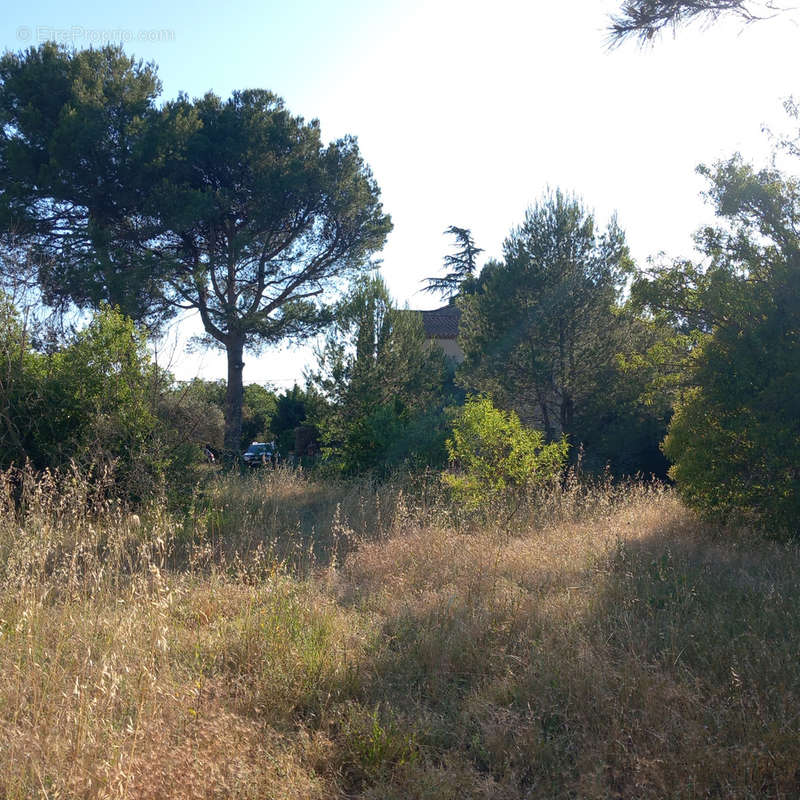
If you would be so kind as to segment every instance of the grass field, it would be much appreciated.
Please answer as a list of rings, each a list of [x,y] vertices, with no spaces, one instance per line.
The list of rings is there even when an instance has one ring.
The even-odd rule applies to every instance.
[[[434,483],[420,479],[405,487],[325,484],[280,471],[213,482],[185,520],[154,508],[136,516],[94,498],[79,479],[26,481],[22,515],[16,514],[10,496],[20,488],[6,475],[0,495],[0,798],[454,798],[786,798],[800,796],[800,553],[796,546],[702,525],[663,487],[638,485],[584,489],[575,484],[525,505],[510,520],[504,508],[472,520],[449,508]]]

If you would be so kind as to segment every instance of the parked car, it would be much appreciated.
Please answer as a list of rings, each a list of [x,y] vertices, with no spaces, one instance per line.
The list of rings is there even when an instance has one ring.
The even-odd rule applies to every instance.
[[[253,442],[244,453],[242,457],[243,461],[250,467],[258,467],[266,465],[272,465],[274,462],[274,454],[275,452],[273,443]]]

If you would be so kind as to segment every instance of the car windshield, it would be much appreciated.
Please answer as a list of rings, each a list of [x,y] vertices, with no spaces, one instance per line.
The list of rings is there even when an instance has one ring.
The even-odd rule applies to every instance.
[[[265,444],[252,444],[245,453],[247,454],[258,455],[269,452],[269,447]]]

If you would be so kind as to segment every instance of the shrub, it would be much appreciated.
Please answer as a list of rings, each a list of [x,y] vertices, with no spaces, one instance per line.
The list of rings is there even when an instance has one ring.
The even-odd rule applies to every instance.
[[[800,375],[800,339],[797,334],[797,310],[790,320],[766,307],[754,320],[740,325],[720,326],[704,344],[696,359],[695,374],[698,386],[686,391],[678,404],[663,450],[674,463],[669,471],[685,501],[703,514],[728,520],[738,518],[764,526],[774,532],[797,534],[800,509],[800,426],[796,389]]]
[[[453,419],[451,437],[447,441],[448,454],[456,470],[443,474],[444,482],[451,490],[455,499],[461,502],[471,511],[503,500],[532,488],[545,486],[559,477],[566,462],[568,443],[564,437],[552,443],[545,443],[543,432],[523,426],[516,414],[496,409],[488,397],[470,398]]]
[[[662,450],[673,463],[670,473],[685,501],[704,515],[726,521],[738,518],[772,532],[797,534],[800,509],[800,417],[797,393],[800,371],[800,182],[771,169],[756,172],[738,157],[699,171],[711,180],[709,196],[716,206],[718,225],[699,232],[697,241],[707,258],[705,263],[677,262],[636,283],[632,293],[660,324],[667,323],[673,332],[651,353],[666,373],[667,382],[683,388]]]
[[[35,471],[77,468],[84,474],[104,479],[109,494],[138,505],[165,490],[170,501],[185,505],[199,476],[200,451],[197,440],[212,438],[215,408],[187,388],[169,391],[170,376],[157,369],[148,352],[145,334],[117,310],[104,305],[92,318],[86,327],[53,353],[37,352],[20,315],[0,296],[0,469],[29,464]],[[221,414],[216,415],[221,428]]]

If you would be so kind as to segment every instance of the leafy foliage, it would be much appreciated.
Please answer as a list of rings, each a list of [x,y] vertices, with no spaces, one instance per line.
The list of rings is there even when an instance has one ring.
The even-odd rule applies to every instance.
[[[7,311],[3,340],[6,368],[3,390],[7,404],[5,414],[7,424],[2,458],[4,468],[14,462],[18,466],[30,460],[35,468],[59,468],[72,461],[84,469],[110,473],[119,493],[133,500],[139,500],[149,495],[163,476],[168,462],[162,444],[156,410],[160,379],[150,360],[143,334],[118,311],[105,306],[69,345],[50,355],[37,354],[24,339],[24,331]]]
[[[47,300],[91,306],[111,298],[132,316],[145,317],[156,309],[165,314],[180,308],[198,311],[210,343],[224,348],[228,357],[225,448],[230,455],[238,451],[241,440],[244,350],[315,333],[328,319],[327,306],[338,279],[364,269],[372,253],[381,247],[392,224],[380,205],[379,190],[352,136],[323,144],[319,124],[289,114],[280,98],[265,90],[236,91],[227,102],[210,93],[193,103],[184,96],[157,109],[155,101],[161,89],[153,69],[130,60],[117,47],[73,53],[52,44],[18,55],[8,54],[0,62],[0,186],[0,216],[41,250],[41,280]]]
[[[159,145],[153,131],[157,116],[154,101],[162,89],[153,66],[127,56],[119,46],[73,52],[49,42],[20,54],[6,53],[0,60],[0,226],[24,240],[32,252],[44,298],[54,306],[70,301],[82,308],[108,303],[120,308],[127,316],[156,325],[169,313],[163,293],[163,281],[168,262],[156,259],[142,246],[148,237],[158,233],[143,206],[152,192]]]
[[[593,215],[587,212],[579,199],[555,190],[527,211],[523,225],[513,230],[504,243],[504,260],[487,263],[473,292],[458,299],[463,312],[459,339],[466,357],[459,371],[459,381],[468,389],[490,393],[502,407],[515,410],[525,423],[541,428],[551,441],[566,432],[574,443],[598,443],[597,462],[611,457],[612,453],[602,450],[603,426],[643,412],[630,406],[637,402],[621,386],[625,379],[618,369],[616,355],[626,349],[635,330],[616,305],[632,266],[624,236],[614,219],[602,235],[596,235]],[[608,389],[610,380],[617,386],[615,401],[625,397],[626,407],[615,408]]]
[[[40,427],[48,417],[42,389],[45,371],[45,358],[31,348],[31,334],[27,323],[7,297],[0,293],[0,468],[6,469],[13,463],[21,464],[29,457],[38,463],[41,459],[39,451]]]
[[[483,252],[482,248],[476,247],[470,229],[453,226],[449,226],[444,233],[455,237],[456,252],[445,256],[444,261],[444,268],[447,272],[443,277],[426,279],[426,285],[422,291],[441,295],[445,300],[454,297],[467,286],[471,286],[477,271],[477,256]]]
[[[271,422],[277,411],[277,399],[275,393],[260,384],[250,384],[244,387],[243,400],[243,416],[241,446],[244,450],[252,441],[269,438]]]
[[[669,464],[660,448],[672,413],[672,395],[662,387],[654,388],[656,371],[643,354],[655,349],[667,337],[663,329],[637,316],[630,307],[615,310],[615,318],[609,334],[609,352],[616,351],[615,357],[597,363],[595,378],[597,390],[587,396],[576,409],[572,429],[572,438],[582,449],[582,468],[589,473],[598,474],[608,469],[612,475],[619,477],[646,476],[666,478]]]
[[[381,278],[374,275],[353,289],[339,308],[336,321],[318,355],[318,368],[308,376],[331,404],[320,426],[330,455],[337,457],[344,472],[351,473],[378,467],[385,468],[425,453],[424,459],[433,457],[432,451],[439,450],[443,458],[442,418],[443,390],[448,373],[443,353],[427,344],[419,315],[395,307]],[[432,446],[431,437],[439,443]]]
[[[451,436],[447,441],[448,454],[457,471],[444,472],[443,479],[457,500],[471,510],[506,501],[527,490],[546,486],[560,476],[566,461],[568,446],[566,438],[547,444],[541,431],[524,427],[515,413],[496,409],[487,396],[469,399],[453,418]]]
[[[800,219],[800,186],[771,169],[757,172],[736,157],[702,171],[710,181],[709,195],[720,218],[720,227],[703,230],[697,239],[709,258],[705,266],[667,267],[637,285],[636,293],[653,311],[672,318],[677,328],[698,342],[676,366],[684,384],[664,448],[673,465],[670,471],[686,501],[706,513],[723,517],[740,516],[794,531],[800,504],[800,478],[796,469],[800,455],[800,418],[796,387],[800,379]]]
[[[313,442],[318,442],[319,434],[316,424],[324,415],[326,409],[323,397],[312,387],[302,388],[296,384],[277,396],[276,409],[269,426],[272,435],[276,438],[280,452],[285,456],[296,448],[297,429],[301,427],[306,428],[308,439]]]
[[[37,471],[74,469],[101,482],[111,494],[131,503],[146,502],[156,494],[181,507],[190,501],[195,485],[201,478],[201,443],[209,442],[216,447],[221,442],[223,425],[219,383],[198,381],[174,386],[170,376],[153,365],[143,331],[116,309],[105,306],[67,344],[50,352],[39,352],[24,320],[7,301],[0,311],[0,468],[28,466]]]
[[[210,445],[213,451],[222,451],[224,432],[224,406],[225,388],[224,381],[206,381],[195,377],[193,380],[164,388],[159,399],[158,415],[167,431],[173,431],[180,440],[194,443],[195,447],[201,445]]]

